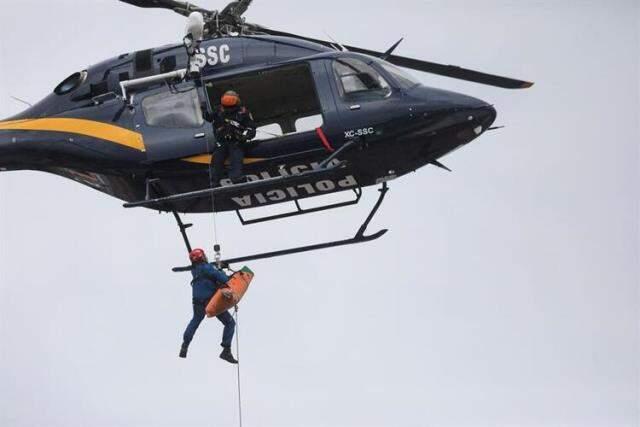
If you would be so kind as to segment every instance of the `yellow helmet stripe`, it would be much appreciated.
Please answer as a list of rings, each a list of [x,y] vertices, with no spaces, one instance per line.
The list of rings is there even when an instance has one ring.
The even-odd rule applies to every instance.
[[[209,154],[201,154],[203,155],[198,155],[184,158],[181,160],[192,163],[205,164],[211,164],[213,156]],[[245,158],[243,162],[245,164],[250,164],[260,162],[266,159],[260,158]]]

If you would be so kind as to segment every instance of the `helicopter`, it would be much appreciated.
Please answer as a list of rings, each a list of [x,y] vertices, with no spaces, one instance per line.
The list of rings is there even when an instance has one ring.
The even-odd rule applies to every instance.
[[[243,226],[359,204],[365,187],[380,185],[380,196],[353,238],[228,259],[227,264],[372,241],[387,233],[386,229],[367,235],[366,230],[388,191],[388,182],[428,165],[450,170],[438,160],[491,130],[497,114],[494,106],[470,96],[424,86],[402,68],[508,89],[525,89],[534,84],[527,81],[395,55],[402,39],[383,52],[302,36],[249,23],[243,17],[253,0],[234,1],[220,11],[204,9],[190,2],[170,0],[118,0],[136,7],[168,9],[187,18],[187,27],[182,42],[120,55],[70,75],[54,88],[52,93],[20,114],[0,122],[0,171],[37,170],[65,177],[124,201],[126,208],[142,207],[173,214],[187,249],[192,250],[186,230],[193,225],[182,222],[181,213],[235,212]],[[258,137],[247,146],[244,162],[246,182],[235,183],[223,178],[220,188],[209,185],[216,140],[212,125],[204,118],[218,106],[221,95],[230,88],[240,93],[257,126]],[[310,208],[302,207],[300,200],[339,192],[351,192],[351,199]],[[246,210],[282,203],[294,203],[294,211],[247,219]]]

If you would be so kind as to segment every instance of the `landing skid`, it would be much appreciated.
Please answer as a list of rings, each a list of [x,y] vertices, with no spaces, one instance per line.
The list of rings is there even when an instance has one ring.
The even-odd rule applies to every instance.
[[[365,235],[366,229],[381,205],[389,189],[385,181],[379,190],[380,194],[377,201],[367,217],[353,237],[349,239],[335,241],[317,244],[257,254],[223,260],[223,264],[229,264],[271,258],[318,250],[368,242],[375,240],[383,236],[389,230],[383,229],[371,235]],[[184,272],[192,270],[191,266],[175,267],[171,271],[178,272]],[[179,225],[184,237],[186,234],[179,220]],[[190,246],[187,239],[184,241]]]

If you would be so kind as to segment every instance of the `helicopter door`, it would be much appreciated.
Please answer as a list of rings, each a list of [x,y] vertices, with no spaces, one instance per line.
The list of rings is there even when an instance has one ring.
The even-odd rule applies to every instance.
[[[391,87],[381,74],[368,64],[358,59],[352,58],[340,58],[332,61],[332,69],[337,90],[337,102],[346,137],[348,139],[361,136],[368,137],[379,135],[383,130],[385,123],[388,119],[388,111],[389,103],[395,99]]]
[[[166,86],[145,93],[141,99],[136,115],[136,128],[143,131],[145,146],[148,160],[154,162],[177,159],[209,152],[209,147],[213,147],[215,141],[211,124],[204,120],[201,106],[202,102],[201,89],[195,87],[192,81],[174,86]]]
[[[306,62],[285,65],[206,81],[205,85],[211,108],[216,109],[224,92],[231,89],[239,93],[243,104],[251,112],[257,127],[257,135],[252,145],[246,153],[248,158],[273,157],[285,158],[316,150],[320,152],[325,151],[314,129],[324,126],[326,113],[323,109],[326,95],[320,96],[316,87],[318,82],[315,78],[316,71],[313,67],[319,62],[314,60],[311,64]],[[325,89],[322,85],[319,89]]]

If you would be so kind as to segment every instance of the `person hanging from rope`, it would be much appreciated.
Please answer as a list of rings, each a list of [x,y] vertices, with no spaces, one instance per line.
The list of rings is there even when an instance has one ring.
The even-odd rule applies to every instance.
[[[224,170],[225,162],[229,158],[230,164],[229,177],[234,184],[244,182],[242,171],[246,146],[256,135],[256,125],[249,110],[243,106],[240,97],[237,92],[229,90],[225,92],[221,98],[221,104],[213,114],[205,118],[212,122],[217,142],[212,158],[213,168],[211,176],[211,187],[219,187],[220,179]]]
[[[180,350],[179,357],[186,358],[188,349],[196,331],[206,314],[206,307],[209,301],[216,292],[221,292],[227,298],[233,298],[232,290],[226,286],[230,278],[222,271],[209,262],[205,253],[202,249],[195,249],[190,252],[189,257],[193,266],[192,273],[193,279],[191,283],[192,287],[193,316],[184,333],[183,338],[183,342]],[[217,316],[217,318],[224,326],[221,346],[223,347],[220,358],[230,363],[234,364],[238,363],[231,351],[231,344],[233,339],[236,323],[231,314],[227,311]]]

